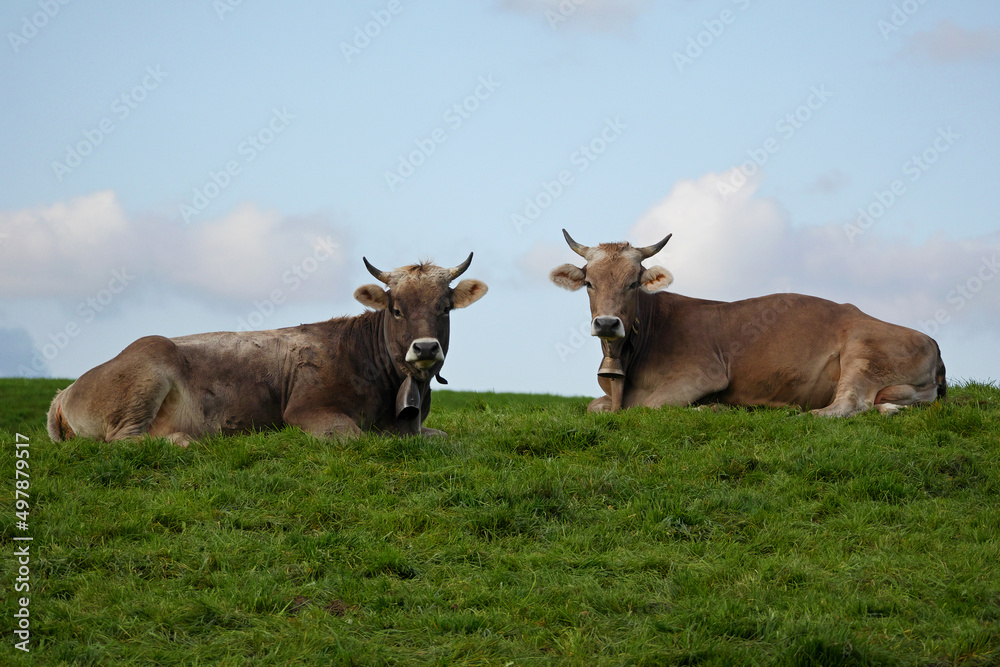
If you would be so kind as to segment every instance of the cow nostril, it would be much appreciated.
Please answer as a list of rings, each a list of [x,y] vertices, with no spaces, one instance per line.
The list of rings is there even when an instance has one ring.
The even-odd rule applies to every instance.
[[[616,338],[622,336],[621,325],[621,321],[618,317],[608,316],[598,316],[593,319],[592,326],[592,335],[598,336],[604,338]]]
[[[436,339],[420,339],[412,341],[410,351],[407,356],[410,361],[421,360],[435,359],[441,356],[441,347],[439,343]]]

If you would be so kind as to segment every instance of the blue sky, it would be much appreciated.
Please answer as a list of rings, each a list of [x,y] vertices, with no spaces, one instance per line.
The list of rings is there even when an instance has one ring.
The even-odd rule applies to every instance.
[[[560,238],[563,226],[585,245],[621,239],[645,245],[673,232],[668,248],[651,261],[671,269],[677,293],[734,300],[776,291],[797,291],[855,304],[876,317],[929,332],[939,341],[951,379],[1000,380],[1000,221],[996,193],[1000,173],[1000,5],[985,2],[851,1],[836,3],[741,0],[481,0],[464,3],[195,1],[164,3],[17,1],[0,10],[0,84],[6,92],[0,145],[0,374],[74,377],[112,357],[141,335],[289,326],[362,311],[352,291],[371,280],[360,257],[387,269],[427,258],[452,266],[476,252],[469,274],[490,284],[488,296],[452,318],[452,348],[444,370],[452,388],[596,395],[600,346],[581,332],[590,320],[586,296],[561,291],[546,279],[551,267],[577,259]]]

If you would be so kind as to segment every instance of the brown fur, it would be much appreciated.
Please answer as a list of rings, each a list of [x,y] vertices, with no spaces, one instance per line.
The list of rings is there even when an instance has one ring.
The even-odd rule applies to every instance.
[[[63,441],[75,437],[75,434],[63,415],[62,407],[59,400],[60,391],[53,403],[52,409],[48,415],[47,428],[50,438],[54,441]]]
[[[849,416],[877,406],[881,412],[892,412],[904,405],[935,400],[946,393],[945,370],[936,341],[917,331],[886,323],[864,314],[854,306],[796,294],[779,294],[729,303],[691,298],[665,292],[649,293],[629,287],[640,277],[647,281],[638,252],[625,242],[587,248],[585,268],[565,264],[551,272],[554,283],[576,290],[588,283],[592,317],[617,317],[625,324],[625,337],[604,341],[605,353],[623,360],[625,372],[622,407],[676,405],[718,402],[733,405],[794,405],[824,416]],[[594,400],[589,408],[594,411],[612,410],[612,388],[617,381],[603,377],[598,380],[607,395]]]
[[[453,291],[448,284],[450,270],[424,263],[392,272],[407,279],[392,281],[391,293],[378,286],[364,286],[356,294],[361,302],[376,309],[359,315],[281,329],[247,333],[219,332],[172,338],[150,336],[137,340],[113,359],[90,370],[54,398],[48,414],[48,431],[54,442],[77,436],[113,441],[147,435],[167,438],[182,446],[206,434],[239,432],[295,424],[320,439],[352,435],[368,429],[408,435],[440,433],[421,426],[430,408],[430,381],[439,371],[448,348],[449,310],[471,304],[488,290],[480,281],[464,280]],[[422,398],[418,417],[397,418],[396,394],[407,376],[413,379]],[[443,352],[433,365],[411,363],[405,357],[410,342],[418,338],[437,339]]]

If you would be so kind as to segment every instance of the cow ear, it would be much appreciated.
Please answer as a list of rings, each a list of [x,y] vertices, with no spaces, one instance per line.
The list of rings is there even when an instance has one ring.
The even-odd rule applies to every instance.
[[[454,308],[463,308],[475,302],[485,295],[488,290],[487,285],[480,280],[472,279],[466,279],[458,283],[453,290],[453,296]]]
[[[579,289],[584,286],[585,280],[585,274],[583,270],[572,264],[564,264],[554,269],[550,274],[550,278],[555,284],[568,290],[574,291]]]
[[[355,291],[354,298],[367,307],[377,310],[383,310],[387,308],[389,304],[388,294],[379,286],[374,284],[368,284],[360,287]]]
[[[654,266],[644,270],[641,276],[640,282],[643,290],[650,293],[659,291],[667,288],[673,281],[673,276],[669,271],[660,266]]]

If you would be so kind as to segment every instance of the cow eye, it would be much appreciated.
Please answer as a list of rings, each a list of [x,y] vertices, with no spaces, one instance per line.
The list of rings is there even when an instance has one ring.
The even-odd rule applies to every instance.
[[[403,317],[403,313],[402,312],[399,308],[395,307],[392,308],[392,313],[395,318],[399,319]]]
[[[639,287],[639,282],[637,281],[633,281],[628,287],[629,290],[633,290]]]
[[[588,281],[584,281],[584,286],[588,289],[593,289],[593,285]]]

